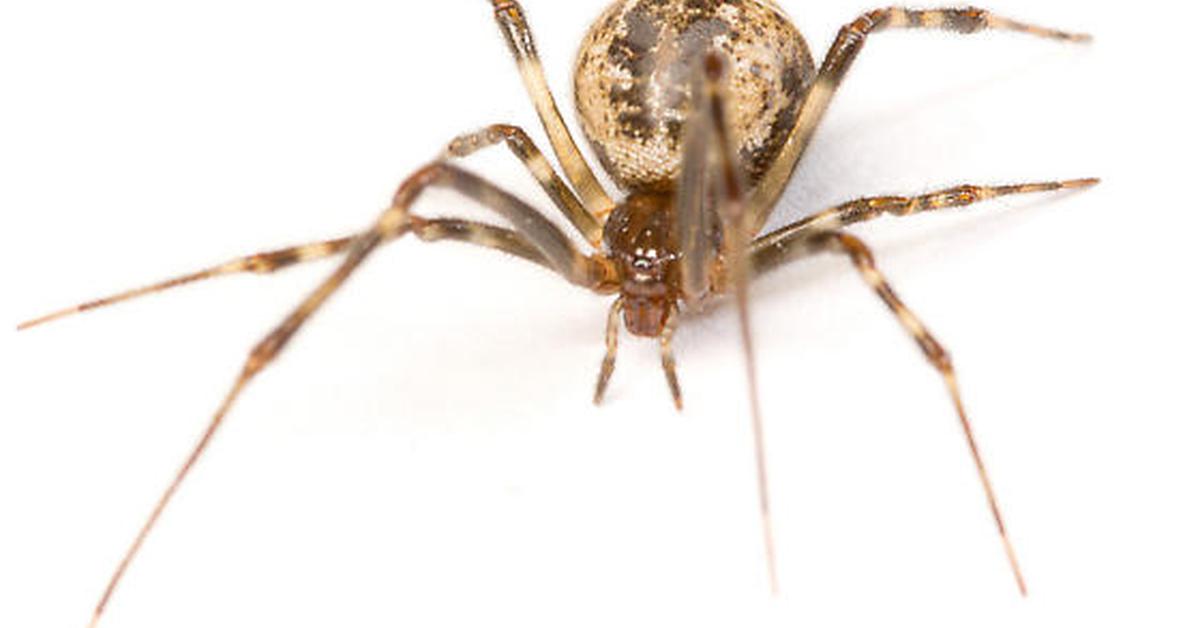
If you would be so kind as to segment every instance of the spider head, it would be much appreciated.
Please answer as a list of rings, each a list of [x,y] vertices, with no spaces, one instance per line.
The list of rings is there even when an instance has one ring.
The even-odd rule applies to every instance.
[[[667,195],[649,194],[634,194],[615,209],[606,222],[604,236],[609,254],[617,266],[620,280],[620,290],[624,300],[624,317],[626,326],[633,335],[652,337],[661,335],[678,302],[679,294],[678,247],[674,232],[671,197]]]

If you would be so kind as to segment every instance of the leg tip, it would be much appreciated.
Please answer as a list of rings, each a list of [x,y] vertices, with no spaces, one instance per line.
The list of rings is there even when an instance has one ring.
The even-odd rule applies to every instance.
[[[592,400],[593,405],[598,407],[603,405],[606,393],[607,385],[607,378],[605,378],[600,382],[598,383],[594,392]]]
[[[1100,184],[1103,181],[1099,178],[1086,178],[1082,179],[1072,180],[1063,183],[1063,189],[1083,189],[1093,187]]]
[[[15,328],[19,332],[28,330],[32,328],[38,327],[65,317],[71,313],[75,313],[74,309],[57,312],[22,322]]]

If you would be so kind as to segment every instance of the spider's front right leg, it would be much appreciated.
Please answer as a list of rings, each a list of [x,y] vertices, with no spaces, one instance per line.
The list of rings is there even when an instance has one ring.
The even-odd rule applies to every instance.
[[[826,55],[818,75],[807,95],[782,151],[754,193],[755,225],[761,228],[783,191],[832,100],[854,61],[861,52],[870,35],[893,29],[940,29],[962,34],[974,34],[991,30],[1011,31],[1067,42],[1089,42],[1090,35],[1071,33],[1018,22],[978,8],[944,8],[919,10],[893,6],[867,12],[843,27]]]
[[[926,194],[911,196],[883,196],[859,198],[820,212],[759,238],[755,245],[760,248],[769,246],[770,242],[793,238],[799,234],[838,230],[846,226],[868,221],[888,215],[905,216],[953,208],[960,208],[1006,196],[1084,189],[1098,184],[1100,179],[1085,179],[993,186],[961,185]]]
[[[97,624],[124,574],[171,499],[210,443],[234,404],[251,380],[275,360],[293,337],[316,312],[381,244],[412,232],[428,240],[457,239],[506,251],[546,265],[574,284],[605,292],[609,292],[615,273],[608,261],[581,254],[565,235],[532,207],[475,175],[439,161],[419,170],[399,187],[392,204],[367,231],[352,239],[339,241],[346,255],[339,267],[252,349],[240,373],[199,440],[158,501],[115,570],[94,611],[91,626]],[[411,214],[410,209],[424,191],[432,187],[443,187],[457,191],[500,215],[514,226],[513,230],[454,220],[426,220]]]

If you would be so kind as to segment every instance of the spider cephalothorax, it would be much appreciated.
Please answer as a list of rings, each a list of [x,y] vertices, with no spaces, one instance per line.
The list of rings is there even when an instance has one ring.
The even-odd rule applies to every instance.
[[[656,337],[661,336],[680,299],[678,277],[679,245],[675,234],[672,196],[663,194],[643,193],[632,195],[614,210],[605,223],[604,240],[610,256],[615,262],[620,282],[625,324],[629,331],[637,336]]]

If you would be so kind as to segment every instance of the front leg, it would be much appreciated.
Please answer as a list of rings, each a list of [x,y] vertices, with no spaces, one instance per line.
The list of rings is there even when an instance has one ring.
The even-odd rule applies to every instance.
[[[893,29],[941,29],[963,34],[974,34],[989,30],[1013,31],[1066,42],[1089,42],[1090,35],[1070,33],[1022,23],[976,8],[948,8],[921,10],[891,7],[867,12],[841,29],[835,41],[827,53],[817,78],[809,92],[783,149],[755,192],[751,206],[759,229],[780,196],[810,141],[817,126],[826,113],[834,95],[871,34]]]
[[[345,253],[354,241],[354,237],[343,237],[246,255],[191,273],[89,301],[19,323],[17,330],[25,330],[69,316],[98,309],[180,287],[225,276],[243,273],[269,274],[303,263],[324,259]],[[561,272],[563,264],[576,265],[575,259],[552,235],[548,241],[558,253],[559,268],[526,238],[508,229],[454,219],[437,219],[427,220],[414,217],[410,230],[424,241],[449,240],[469,242],[503,251]],[[525,135],[514,127],[496,127],[485,131],[486,139],[502,132],[516,153],[522,157],[539,178],[548,171],[552,178],[542,181],[568,218],[578,218],[581,232],[588,225],[591,218],[578,204],[573,195],[558,178]],[[506,194],[497,194],[490,186],[472,185],[470,179],[463,178],[464,183],[480,190],[485,205],[493,195],[497,200],[493,202],[506,206],[512,205]],[[477,149],[480,140],[467,136],[450,145],[462,156]],[[550,224],[527,217],[519,219],[535,224],[537,233],[553,233],[545,227]],[[521,217],[535,212],[530,208],[524,208],[514,216]],[[476,141],[465,147],[462,142]],[[557,196],[554,191],[562,192],[565,196]]]

